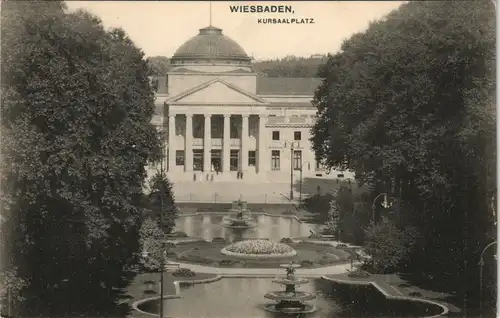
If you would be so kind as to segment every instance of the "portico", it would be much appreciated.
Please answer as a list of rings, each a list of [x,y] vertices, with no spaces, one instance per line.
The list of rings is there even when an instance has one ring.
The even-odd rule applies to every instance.
[[[236,114],[220,113],[216,112],[202,113],[191,112],[182,114],[169,113],[167,150],[168,156],[168,170],[174,172],[188,172],[199,171],[204,172],[227,173],[240,171],[254,173],[264,172],[265,138],[265,124],[266,118],[265,114],[252,114],[246,113]]]

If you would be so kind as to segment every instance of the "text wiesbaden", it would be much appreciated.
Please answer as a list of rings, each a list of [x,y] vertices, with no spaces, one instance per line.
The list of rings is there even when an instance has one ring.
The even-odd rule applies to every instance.
[[[231,5],[230,7],[230,11],[236,13],[290,13],[294,14],[294,11],[291,6],[285,5]]]

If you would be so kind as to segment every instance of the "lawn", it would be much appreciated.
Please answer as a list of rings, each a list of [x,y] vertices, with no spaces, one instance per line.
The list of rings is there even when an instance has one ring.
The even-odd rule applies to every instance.
[[[240,258],[227,256],[220,253],[221,249],[227,246],[227,243],[201,242],[195,242],[178,245],[170,251],[172,256],[176,255],[176,260],[180,262],[192,263],[218,267],[235,267],[258,268],[275,268],[283,263],[291,261],[302,264],[305,267],[311,268],[331,265],[348,261],[349,253],[341,249],[337,249],[327,245],[321,245],[309,243],[295,243],[287,244],[297,251],[297,255],[286,258],[274,259],[244,260]]]

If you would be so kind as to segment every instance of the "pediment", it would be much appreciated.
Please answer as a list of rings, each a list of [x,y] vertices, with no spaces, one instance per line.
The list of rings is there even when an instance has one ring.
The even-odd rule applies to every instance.
[[[231,104],[253,104],[251,105],[260,104],[267,104],[267,101],[264,100],[253,94],[231,84],[219,79],[214,79],[171,98],[166,101],[166,103],[171,104]]]

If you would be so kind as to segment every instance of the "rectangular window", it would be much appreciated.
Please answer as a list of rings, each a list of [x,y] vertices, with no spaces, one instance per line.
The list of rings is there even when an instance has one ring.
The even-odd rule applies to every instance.
[[[248,166],[255,166],[256,164],[256,151],[249,151],[248,154]]]
[[[280,139],[280,132],[278,131],[272,131],[272,140],[279,141]]]
[[[176,166],[184,166],[185,154],[184,150],[176,150],[175,156],[176,160]]]
[[[203,149],[193,149],[193,171],[203,171],[204,163]]]
[[[296,141],[300,141],[301,139],[301,131],[295,131],[294,134],[294,140]]]
[[[280,151],[278,150],[272,150],[271,167],[272,170],[280,170]]]
[[[302,151],[300,150],[294,150],[293,155],[293,161],[294,169],[296,170],[300,170],[302,167]]]
[[[230,171],[238,171],[239,169],[239,150],[230,150]]]

